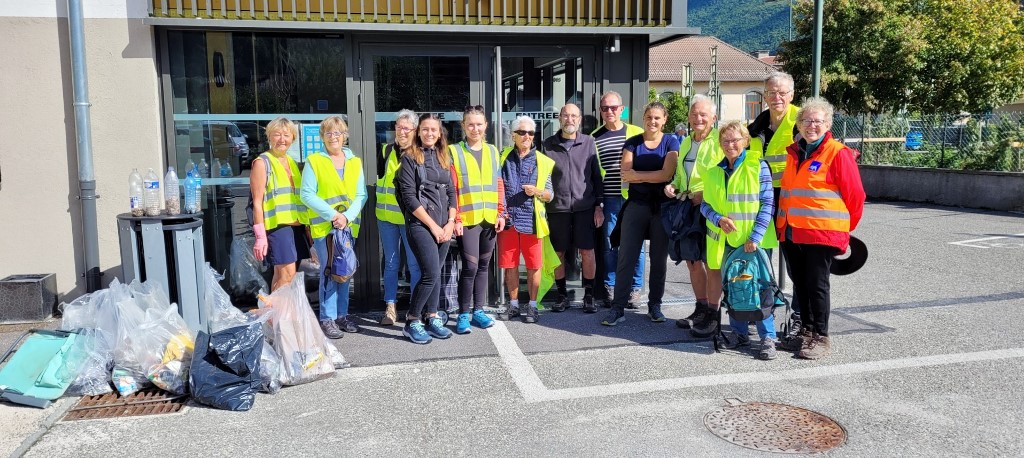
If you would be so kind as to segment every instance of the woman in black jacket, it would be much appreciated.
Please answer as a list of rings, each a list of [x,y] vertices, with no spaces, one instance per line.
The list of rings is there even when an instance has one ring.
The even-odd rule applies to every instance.
[[[417,130],[418,134],[412,145],[403,151],[400,167],[395,184],[405,219],[411,248],[421,269],[420,281],[413,294],[403,333],[414,343],[425,344],[432,340],[431,336],[442,339],[449,338],[451,334],[437,314],[441,285],[440,280],[442,263],[446,257],[453,234],[457,210],[455,191],[452,181],[451,159],[439,118],[431,115],[422,115]],[[426,326],[421,320],[425,310],[427,318]]]

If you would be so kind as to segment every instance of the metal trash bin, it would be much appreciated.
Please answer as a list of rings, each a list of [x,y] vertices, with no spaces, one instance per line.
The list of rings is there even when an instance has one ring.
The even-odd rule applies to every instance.
[[[57,304],[56,278],[54,273],[46,274],[30,274],[12,275],[0,280],[0,323],[35,322],[42,321],[51,316]]]
[[[184,214],[173,216],[135,217],[128,213],[117,215],[122,267],[123,282],[128,283],[135,279],[142,281],[152,280],[160,284],[167,292],[171,301],[177,303],[179,312],[189,327],[195,331],[206,328],[205,285],[205,261],[202,214]]]

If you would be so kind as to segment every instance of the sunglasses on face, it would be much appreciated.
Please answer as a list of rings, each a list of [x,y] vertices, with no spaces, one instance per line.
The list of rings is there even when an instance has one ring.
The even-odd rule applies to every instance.
[[[600,106],[600,110],[603,112],[611,112],[616,110],[622,106],[620,105],[609,105],[605,106]]]
[[[514,133],[520,136],[534,136],[536,132],[537,131],[529,130],[530,131],[524,130],[515,130]]]

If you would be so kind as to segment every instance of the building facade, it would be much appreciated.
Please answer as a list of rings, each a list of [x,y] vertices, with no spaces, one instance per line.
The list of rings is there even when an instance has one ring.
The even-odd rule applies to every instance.
[[[164,172],[171,165],[182,171],[188,162],[222,165],[203,183],[207,261],[224,270],[231,239],[246,232],[243,209],[248,198],[248,163],[267,147],[263,128],[271,119],[283,115],[301,124],[302,134],[292,151],[299,161],[319,147],[315,129],[326,116],[342,115],[350,124],[349,147],[362,157],[370,195],[358,248],[363,263],[355,284],[355,310],[375,307],[380,297],[379,245],[372,208],[380,145],[391,140],[394,116],[400,108],[436,113],[444,119],[451,140],[459,140],[461,112],[467,105],[482,105],[491,115],[489,142],[508,144],[508,122],[523,113],[536,119],[545,136],[557,130],[557,110],[567,102],[580,104],[589,128],[598,124],[598,94],[611,89],[622,93],[626,103],[639,108],[647,101],[647,45],[654,39],[699,32],[686,26],[686,1],[661,0],[643,2],[514,0],[510,1],[268,1],[166,0],[136,1],[82,0],[93,157],[98,200],[99,267],[104,286],[121,273],[116,216],[128,210],[128,177],[132,170]],[[60,296],[85,292],[82,218],[79,191],[74,101],[67,3],[38,0],[0,4],[0,22],[8,41],[0,52],[5,64],[3,94],[10,105],[1,115],[7,130],[30,142],[0,152],[0,211],[9,216],[0,222],[0,275],[56,272]]]

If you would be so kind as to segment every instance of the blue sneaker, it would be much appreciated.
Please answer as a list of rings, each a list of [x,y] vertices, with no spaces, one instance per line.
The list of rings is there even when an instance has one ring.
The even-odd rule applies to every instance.
[[[625,321],[625,315],[623,310],[613,306],[606,316],[602,321],[601,324],[607,326],[615,326]]]
[[[457,324],[455,332],[458,334],[468,334],[472,332],[471,327],[471,313],[460,313],[458,316]]]
[[[440,339],[448,339],[451,335],[451,331],[445,327],[444,323],[440,317],[434,317],[429,319],[426,329],[430,336]]]
[[[494,320],[487,315],[482,309],[477,309],[473,311],[472,316],[471,323],[481,328],[485,329],[490,327],[494,325]],[[460,317],[461,320],[461,314]]]
[[[403,335],[410,339],[413,343],[420,344],[426,344],[431,342],[432,338],[426,331],[423,324],[420,320],[407,320],[406,324],[403,328]]]

